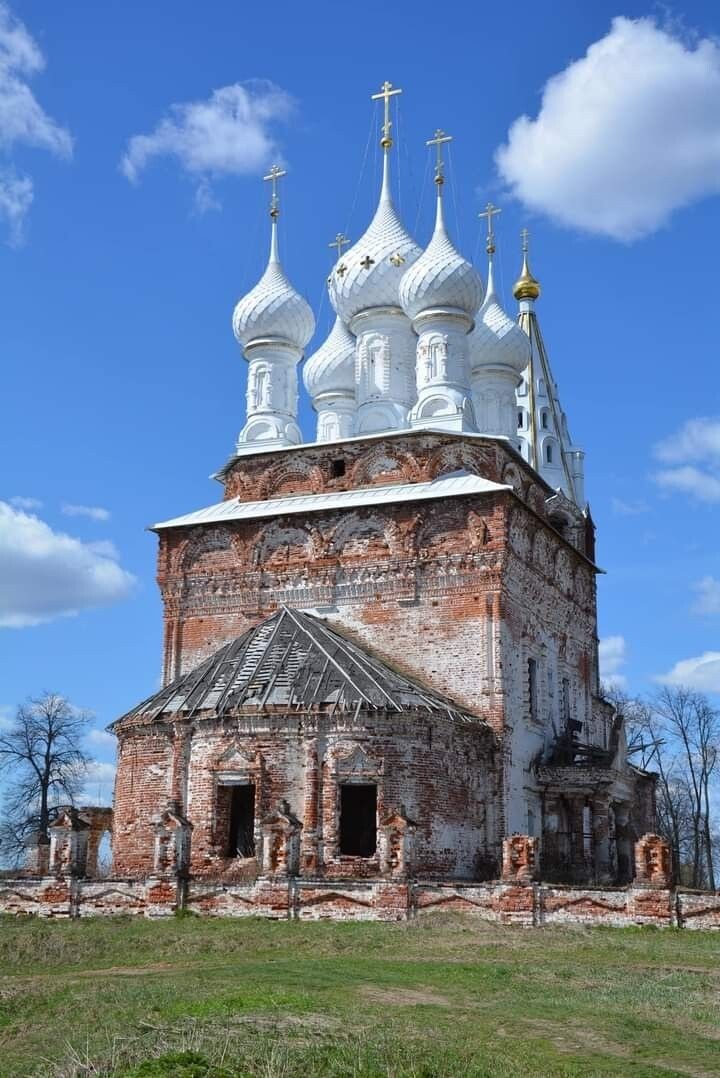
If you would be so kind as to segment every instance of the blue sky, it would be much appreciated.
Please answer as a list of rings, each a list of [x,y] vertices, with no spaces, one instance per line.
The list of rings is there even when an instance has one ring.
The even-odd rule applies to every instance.
[[[161,610],[154,578],[156,541],[145,525],[217,500],[221,489],[206,477],[228,457],[243,420],[245,366],[230,329],[231,308],[264,268],[267,240],[265,167],[277,156],[286,164],[281,241],[285,270],[319,313],[317,345],[331,322],[323,285],[333,258],[327,244],[340,228],[356,239],[369,219],[378,188],[375,134],[362,167],[374,112],[369,97],[386,77],[404,90],[396,123],[398,196],[405,222],[421,243],[430,238],[432,205],[425,141],[439,125],[454,135],[449,170],[455,202],[449,221],[466,255],[481,252],[479,211],[490,196],[504,208],[497,222],[500,278],[507,310],[516,311],[510,288],[519,268],[519,228],[532,231],[532,266],[544,289],[537,309],[574,438],[587,450],[587,492],[598,528],[600,627],[606,673],[641,692],[665,674],[720,691],[720,565],[717,511],[720,504],[720,414],[716,304],[720,164],[720,9],[708,1],[671,8],[632,3],[486,4],[410,2],[236,4],[226,0],[56,4],[36,1],[0,8],[0,262],[4,279],[0,517],[0,718],[27,695],[50,687],[95,712],[99,728],[156,687],[160,668]],[[110,762],[111,746],[97,735],[92,748]],[[247,112],[240,126],[227,110],[234,100]],[[302,400],[303,430],[313,430],[309,406]]]

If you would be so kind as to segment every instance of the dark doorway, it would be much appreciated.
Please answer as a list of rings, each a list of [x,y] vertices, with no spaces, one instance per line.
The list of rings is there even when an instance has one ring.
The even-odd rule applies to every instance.
[[[367,857],[372,857],[376,853],[377,834],[377,787],[373,784],[349,784],[340,786],[340,855]]]
[[[228,846],[227,855],[233,857],[251,857],[255,855],[255,840],[254,835],[255,813],[255,785],[238,785],[230,787],[230,804]]]

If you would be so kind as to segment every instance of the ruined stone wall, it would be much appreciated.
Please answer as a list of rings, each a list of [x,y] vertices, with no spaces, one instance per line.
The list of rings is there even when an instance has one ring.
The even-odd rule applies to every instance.
[[[161,726],[136,730],[132,737],[120,736],[118,744],[118,753],[114,797],[113,841],[113,873],[122,876],[138,877],[149,875],[153,870],[153,820],[173,794],[173,742],[171,729]],[[147,836],[142,842],[137,840],[139,835]]]
[[[420,714],[361,713],[354,722],[315,715],[289,716],[263,714],[222,725],[214,721],[198,719],[184,737],[178,729],[149,739],[142,729],[124,733],[116,787],[118,819],[114,842],[116,871],[129,875],[148,875],[153,871],[154,823],[169,797],[184,789],[185,814],[192,825],[190,872],[197,876],[233,877],[258,873],[252,858],[227,857],[227,819],[218,790],[236,782],[255,787],[255,845],[260,850],[263,819],[283,800],[302,823],[300,871],[310,875],[363,878],[384,872],[381,842],[374,857],[341,857],[339,846],[339,786],[344,783],[366,782],[378,785],[377,817],[379,828],[390,814],[402,812],[414,822],[411,856],[413,872],[470,879],[490,875],[497,864],[501,834],[497,812],[497,768],[494,737],[488,728]],[[129,790],[139,758],[151,775],[133,809]]]
[[[462,913],[497,923],[527,926],[606,926],[623,927],[643,925],[689,929],[720,929],[720,894],[629,887],[624,889],[561,887],[535,883],[522,885],[494,882],[473,884],[377,880],[340,881],[259,879],[240,884],[206,880],[191,881],[186,890],[179,891],[173,882],[156,879],[137,881],[114,879],[103,881],[46,878],[38,880],[0,879],[0,913],[58,918],[135,914],[152,918],[170,916],[180,906],[202,915],[235,917],[258,916],[276,919],[314,919],[399,921],[439,912]]]

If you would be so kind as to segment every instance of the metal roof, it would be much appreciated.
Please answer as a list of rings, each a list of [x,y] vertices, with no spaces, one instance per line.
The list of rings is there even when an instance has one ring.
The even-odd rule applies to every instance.
[[[157,530],[206,523],[254,519],[327,510],[489,493],[504,490],[512,490],[512,486],[497,483],[460,469],[430,481],[369,487],[340,492],[317,494],[300,494],[253,502],[244,502],[236,497],[181,516],[151,525],[151,530]]]
[[[395,712],[420,711],[441,714],[459,721],[479,723],[484,721],[462,710],[451,701],[405,677],[339,634],[319,618],[282,606],[278,612],[222,648],[190,672],[179,677],[114,723],[115,728],[130,720],[150,721],[167,716],[190,718],[195,714],[211,712],[215,718],[234,713],[239,709],[255,711],[269,710],[289,713],[311,710],[358,712],[362,710]]]

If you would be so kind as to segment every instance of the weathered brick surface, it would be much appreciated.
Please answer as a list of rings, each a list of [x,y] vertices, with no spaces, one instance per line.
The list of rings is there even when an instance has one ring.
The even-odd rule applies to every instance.
[[[477,881],[498,874],[503,837],[542,830],[547,788],[538,782],[536,766],[554,731],[573,719],[585,744],[608,747],[611,711],[598,697],[595,571],[590,561],[592,526],[562,495],[555,495],[503,441],[420,431],[237,458],[224,472],[225,497],[258,500],[401,483],[427,482],[460,469],[504,485],[506,489],[452,499],[405,502],[169,529],[161,532],[157,574],[164,605],[165,680],[184,672],[284,604],[312,611],[382,660],[455,701],[485,722],[474,727],[419,715],[362,714],[333,719],[321,714],[242,714],[224,724],[199,714],[190,722],[136,724],[120,728],[113,843],[115,873],[141,878],[157,870],[153,831],[159,812],[172,799],[192,827],[188,872],[197,879],[252,888],[263,858],[226,857],[229,799],[222,791],[224,772],[256,787],[256,850],[263,849],[262,823],[282,800],[302,825],[298,840],[300,877],[353,882],[401,875]],[[359,751],[369,759],[368,780],[378,784],[378,850],[375,858],[341,857],[338,848],[338,758]],[[635,835],[651,829],[653,807],[641,781],[621,766],[608,776],[609,788],[592,804],[594,842],[607,848],[610,801],[631,805]],[[389,855],[381,821],[404,812],[417,826],[403,839],[402,872],[397,871],[398,848]],[[529,895],[509,889],[499,914],[522,923]],[[587,879],[609,876],[608,855],[594,854]],[[581,791],[568,810],[579,821],[586,807]],[[531,700],[527,665],[536,662],[535,699]],[[223,889],[203,901],[235,902]]]
[[[186,789],[186,814],[193,823],[189,869],[193,876],[226,880],[258,873],[256,861],[226,857],[227,811],[222,794],[226,780],[240,780],[255,785],[256,849],[261,848],[263,819],[283,800],[302,822],[300,871],[341,879],[377,876],[385,872],[381,843],[374,858],[353,858],[339,854],[339,787],[343,779],[365,779],[378,785],[377,815],[380,821],[404,808],[411,819],[417,819],[405,858],[405,871],[473,878],[496,860],[499,840],[491,809],[498,797],[495,741],[491,731],[481,725],[463,724],[441,717],[362,712],[354,719],[318,715],[284,716],[255,715],[226,725],[211,719],[196,719],[181,785]],[[116,867],[125,874],[145,874],[153,870],[154,828],[147,823],[165,806],[171,782],[171,740],[179,741],[178,731],[167,731],[165,744],[159,735],[152,738],[155,773],[164,775],[164,785],[144,786],[144,801],[136,803],[123,795],[121,825],[114,837]],[[138,735],[139,746],[146,751],[150,738]],[[128,732],[124,741],[130,745],[135,738]],[[126,747],[122,759],[130,758]]]
[[[641,924],[692,929],[720,929],[720,894],[641,888],[594,888],[556,887],[543,884],[509,885],[498,880],[482,884],[372,880],[271,879],[261,878],[243,884],[191,879],[182,891],[184,907],[201,915],[234,917],[259,916],[274,919],[329,920],[400,920],[437,912],[456,912],[498,923],[520,926],[579,925],[631,926]],[[172,882],[153,878],[145,880],[74,880],[68,879],[0,880],[0,913],[68,918],[132,913],[151,918],[171,916],[178,906],[178,891]]]

